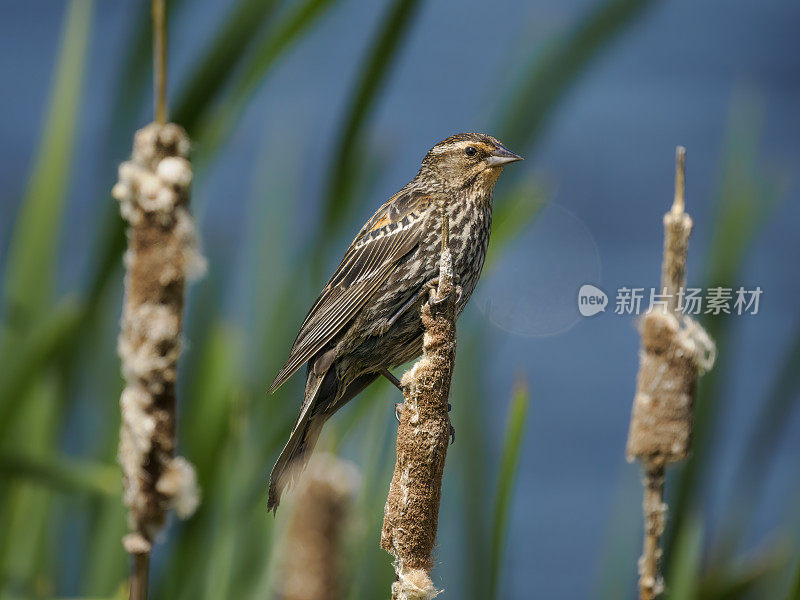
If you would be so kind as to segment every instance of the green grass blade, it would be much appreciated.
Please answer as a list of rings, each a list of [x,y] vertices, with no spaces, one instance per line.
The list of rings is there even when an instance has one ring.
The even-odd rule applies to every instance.
[[[191,132],[204,113],[218,96],[235,71],[235,67],[239,62],[258,32],[266,27],[270,20],[278,3],[277,0],[240,0],[231,10],[229,16],[194,68],[187,81],[182,87],[171,118]]]
[[[610,0],[600,4],[586,14],[572,31],[558,40],[540,59],[535,61],[524,79],[510,97],[502,113],[502,118],[497,130],[499,136],[509,147],[523,149],[534,144],[564,95],[602,50],[606,47],[634,22],[654,0]]]
[[[61,456],[37,456],[21,454],[17,452],[7,452],[0,457],[0,475],[35,483],[64,492],[117,497],[121,496],[121,486],[120,473],[118,467]]]
[[[347,554],[342,581],[346,583],[347,593],[343,596],[349,600],[382,597],[389,588],[393,575],[390,556],[377,544],[378,533],[381,529],[388,486],[395,466],[395,442],[396,428],[393,417],[386,418],[386,407],[391,405],[384,396],[376,398],[379,394],[373,393],[368,418],[362,418],[361,431],[358,436],[360,448],[360,460],[356,461],[360,469],[361,481],[357,497],[349,516],[350,530],[345,550]]]
[[[129,565],[128,557],[123,548],[122,539],[127,532],[127,510],[119,496],[105,496],[95,495],[85,497],[86,514],[90,516],[85,531],[85,547],[80,568],[81,578],[81,593],[88,596],[109,596],[127,579]],[[96,378],[98,368],[109,372],[107,376],[95,379],[95,393],[99,404],[105,403],[103,425],[96,435],[96,453],[93,458],[102,464],[115,466],[117,491],[122,489],[122,477],[117,461],[120,419],[119,400],[124,384],[119,369],[118,359],[113,353],[100,362],[92,352],[92,348],[106,347],[110,350],[117,332],[117,316],[119,309],[119,292],[104,294],[97,311],[97,315],[105,315],[108,322],[97,325],[82,335],[81,342],[88,349],[88,356],[83,356],[81,362],[89,360],[91,372]],[[99,407],[92,406],[88,409],[97,411]],[[86,406],[77,409],[86,411]],[[183,430],[179,424],[179,433]]]
[[[786,600],[800,600],[800,561],[798,561],[798,564],[791,587],[788,595]]]
[[[699,582],[696,596],[697,600],[743,600],[775,596],[772,592],[782,579],[780,571],[788,565],[789,557],[789,545],[780,541],[765,550],[760,552],[744,561],[732,561],[720,570],[707,571],[705,575]]]
[[[599,552],[597,592],[593,597],[599,600],[616,600],[629,597],[636,584],[636,564],[642,549],[642,520],[636,516],[641,514],[642,508],[641,485],[641,475],[639,465],[626,464],[622,468],[614,494],[609,515],[605,522],[605,541]]]
[[[265,79],[279,57],[303,36],[337,0],[306,0],[293,6],[286,15],[264,35],[264,39],[256,46],[239,68],[240,74],[231,85],[231,90],[222,97],[217,107],[205,118],[198,122],[195,130],[190,132],[196,140],[200,160],[205,161],[215,154],[233,129],[244,109],[258,87]]]
[[[400,50],[403,41],[410,30],[420,4],[420,0],[394,0],[382,22],[371,44],[364,62],[358,72],[358,78],[353,90],[341,131],[335,144],[332,162],[328,173],[327,200],[323,219],[328,233],[335,232],[349,214],[354,195],[350,193],[358,176],[356,170],[360,160],[356,153],[363,153],[360,143],[364,127],[388,78],[392,65]]]
[[[515,386],[509,411],[509,415],[504,438],[504,445],[502,453],[500,473],[496,490],[492,532],[490,573],[490,598],[497,598],[500,578],[503,551],[507,535],[509,512],[523,441],[530,398],[529,391],[524,381],[519,381]]]
[[[242,467],[247,456],[245,420],[233,410],[233,415],[229,417],[229,430],[226,442],[217,446],[222,449],[220,462],[223,467],[216,489],[209,490],[214,508],[213,524],[208,528],[214,536],[207,558],[208,563],[207,573],[202,598],[213,600],[220,598],[237,597],[229,587],[235,582],[233,576],[239,536],[242,526],[241,506],[245,490],[249,484],[244,478],[247,474]]]
[[[737,484],[737,492],[731,503],[729,511],[723,520],[721,539],[716,548],[715,559],[724,561],[734,553],[747,530],[750,520],[748,516],[754,514],[759,495],[765,488],[765,481],[770,472],[770,465],[780,442],[786,434],[786,426],[800,396],[800,326],[798,326],[791,341],[782,364],[776,375],[765,400],[760,403],[761,409],[741,453],[740,462],[734,480]]]
[[[487,331],[488,322],[468,312],[460,318],[458,327],[461,332],[451,393],[453,409],[449,415],[460,439],[469,440],[469,444],[461,446],[451,453],[446,471],[453,474],[459,486],[455,497],[461,517],[460,538],[457,542],[463,549],[463,559],[464,586],[471,591],[468,598],[486,599],[489,588],[489,573],[486,565],[490,564],[491,548],[491,513],[486,507],[492,507],[494,486],[478,486],[474,484],[476,478],[487,477],[490,470],[486,449],[489,443],[485,423],[487,418],[485,396],[487,388],[485,379],[487,375],[482,367],[484,359],[482,350]],[[463,335],[468,330],[471,335]]]
[[[83,0],[73,0],[67,9],[46,121],[27,188],[17,216],[6,264],[6,274],[4,283],[5,301],[5,318],[16,328],[25,328],[38,318],[52,299],[54,290],[60,227],[68,188],[83,79],[83,71],[94,3]]]
[[[183,408],[181,442],[198,471],[198,480],[202,487],[208,487],[214,484],[217,471],[223,459],[218,453],[229,432],[235,382],[241,378],[240,368],[242,363],[241,341],[237,333],[220,322],[211,324],[208,338],[199,351],[195,367],[185,385]]]
[[[670,600],[695,600],[697,591],[700,571],[702,563],[702,553],[704,530],[702,521],[698,516],[692,515],[683,522],[683,527],[679,531],[676,538],[675,564],[667,580],[666,589],[667,587],[666,598]]]
[[[103,498],[97,497],[90,505],[88,510],[92,516],[92,523],[85,548],[87,556],[86,564],[81,577],[83,592],[88,595],[104,595],[115,589],[127,576],[128,558],[122,545],[122,540],[127,531],[126,523],[127,511],[119,497],[108,497]],[[121,476],[118,472],[117,485],[121,487]]]
[[[0,596],[4,596],[4,591],[15,590],[32,592],[38,582],[49,581],[52,571],[49,549],[53,547],[53,529],[51,522],[52,491],[30,481],[16,479],[3,486],[3,500],[0,512]],[[23,408],[17,425],[0,443],[4,451],[12,448],[31,456],[43,457],[53,453],[57,429],[63,412],[59,410],[62,400],[63,390],[60,382],[52,373],[38,379],[36,384],[26,396],[20,399]]]
[[[4,290],[4,327],[0,334],[0,424],[0,430],[6,429],[30,386],[36,379],[37,369],[53,357],[54,342],[63,338],[65,333],[75,326],[74,306],[61,307],[53,315],[46,310],[53,300],[58,259],[59,234],[68,186],[82,86],[82,77],[93,9],[93,2],[74,0],[69,4],[64,21],[60,49],[51,90],[48,112],[27,189],[18,213],[5,267]]]
[[[82,314],[82,307],[69,298],[63,301],[51,312],[35,323],[26,337],[6,345],[0,365],[0,440],[14,421],[14,415],[21,407],[20,398],[24,398],[30,388],[37,380],[45,366],[58,356],[66,346],[66,342],[76,333]]]

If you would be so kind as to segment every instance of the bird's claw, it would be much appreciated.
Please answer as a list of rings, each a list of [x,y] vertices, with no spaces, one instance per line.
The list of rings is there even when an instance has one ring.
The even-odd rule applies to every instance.
[[[436,298],[438,287],[438,276],[437,278],[427,281],[423,286],[424,291],[426,291],[428,296],[429,300],[432,300]]]
[[[449,422],[449,430],[450,440],[450,445],[453,445],[455,442],[455,429],[451,422],[450,424]]]
[[[442,297],[438,297],[435,293],[432,292],[430,302],[433,305],[438,305],[446,301],[450,298],[450,293]],[[460,285],[456,285],[454,290],[456,295],[456,304],[460,303],[463,295],[463,290]]]
[[[438,289],[439,283],[439,276],[430,280],[426,282],[423,286],[425,288],[429,291],[434,291]],[[452,273],[451,280],[454,286],[458,287],[460,283],[460,275],[456,273]]]

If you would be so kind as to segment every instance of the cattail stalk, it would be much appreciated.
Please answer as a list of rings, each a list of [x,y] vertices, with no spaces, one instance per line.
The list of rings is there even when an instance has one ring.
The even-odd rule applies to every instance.
[[[443,470],[450,436],[450,423],[448,413],[448,398],[456,351],[456,287],[453,282],[453,269],[446,214],[443,218],[442,247],[438,286],[422,309],[422,321],[425,329],[422,358],[402,377],[405,401],[401,408],[397,440],[397,459],[387,499],[380,546],[395,557],[394,565],[397,578],[392,587],[392,600],[427,600],[439,594],[431,580],[432,554],[437,532]]]
[[[176,372],[180,353],[185,284],[204,270],[204,262],[198,250],[195,226],[188,209],[192,171],[188,158],[190,143],[186,132],[178,125],[165,123],[165,30],[163,0],[153,0],[156,107],[156,121],[136,132],[131,159],[120,166],[118,183],[113,187],[112,196],[119,201],[122,216],[127,223],[128,248],[125,254],[125,294],[118,347],[126,386],[121,395],[121,424],[119,458],[123,473],[124,501],[129,510],[129,533],[122,541],[131,557],[130,600],[142,600],[147,598],[149,559],[152,546],[172,507],[180,518],[191,516],[199,501],[195,472],[190,463],[175,453],[176,407]]]
[[[684,290],[687,254],[692,221],[684,209],[685,149],[678,146],[677,153],[675,196],[671,210],[664,216],[664,244],[661,282],[663,298],[662,310],[654,310],[647,313],[641,323],[641,341],[640,362],[627,446],[627,458],[632,461],[637,458],[642,462],[644,494],[643,498],[644,528],[643,553],[639,562],[639,582],[640,600],[653,600],[663,592],[663,582],[660,572],[661,551],[660,543],[665,527],[667,506],[664,501],[665,468],[669,463],[685,460],[690,452],[693,428],[695,395],[697,376],[713,366],[715,350],[713,342],[698,324],[680,312],[679,300]]]
[[[354,466],[331,455],[314,457],[299,482],[295,495],[296,500],[286,535],[277,596],[281,600],[335,600],[342,597],[339,560],[342,535],[352,500],[358,487],[359,475]]]
[[[153,0],[151,5],[153,28],[154,106],[154,122],[164,125],[167,120],[167,104],[166,99],[167,91],[167,76],[166,9],[166,0]]]

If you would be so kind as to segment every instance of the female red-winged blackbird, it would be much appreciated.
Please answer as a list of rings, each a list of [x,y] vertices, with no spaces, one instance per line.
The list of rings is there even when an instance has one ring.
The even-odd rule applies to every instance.
[[[294,429],[271,473],[268,507],[276,510],[288,475],[307,461],[326,420],[382,374],[398,384],[388,370],[421,355],[423,330],[419,312],[428,288],[438,277],[443,212],[448,215],[454,270],[461,292],[457,305],[459,314],[471,295],[481,273],[490,236],[493,187],[504,165],[522,159],[493,137],[484,134],[464,133],[446,138],[427,153],[415,178],[386,202],[363,226],[302,324],[287,361],[270,388],[271,393],[285,382],[302,364],[308,362],[305,397]]]

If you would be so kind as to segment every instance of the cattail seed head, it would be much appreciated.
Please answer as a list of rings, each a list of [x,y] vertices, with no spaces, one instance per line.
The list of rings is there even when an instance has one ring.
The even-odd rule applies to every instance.
[[[132,554],[146,553],[164,522],[170,507],[182,518],[191,516],[200,500],[194,468],[184,459],[175,455],[175,388],[180,351],[185,282],[202,270],[203,260],[199,252],[194,223],[187,209],[192,166],[186,159],[190,143],[184,131],[176,125],[151,124],[136,132],[132,158],[119,167],[119,181],[112,190],[112,195],[120,204],[121,214],[128,224],[128,248],[124,256],[126,290],[118,348],[126,385],[120,399],[122,414],[119,455],[122,468],[131,533],[124,540],[125,547]]]

